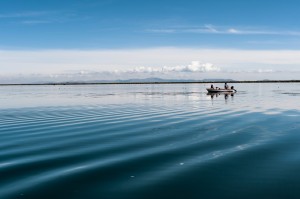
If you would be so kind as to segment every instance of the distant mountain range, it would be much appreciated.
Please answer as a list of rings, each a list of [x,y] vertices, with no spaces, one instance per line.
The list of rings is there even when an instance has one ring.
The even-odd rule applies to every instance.
[[[270,80],[264,79],[266,80],[243,81],[239,81],[231,79],[205,79],[201,80],[185,79],[172,79],[152,78],[147,78],[143,79],[139,79],[117,80],[106,80],[82,81],[52,82],[41,82],[27,83],[5,84],[0,84],[1,85],[70,85],[91,84],[145,84],[158,83],[158,84],[171,83],[222,83],[226,82],[230,83],[274,83],[279,82],[277,83],[283,82],[288,83],[295,82],[299,83],[300,81],[300,80]]]
[[[175,82],[228,82],[234,81],[236,80],[228,79],[205,79],[201,80],[183,79],[171,79],[153,78],[146,78],[144,79],[137,79],[119,80],[96,80],[92,81],[76,82],[77,81],[67,83],[154,83]]]
[[[145,79],[137,79],[121,80],[117,80],[117,82],[214,82],[218,81],[222,82],[227,81],[233,81],[235,80],[229,79],[210,79],[198,80],[184,79],[186,80],[180,79],[169,79],[153,78],[147,78]]]

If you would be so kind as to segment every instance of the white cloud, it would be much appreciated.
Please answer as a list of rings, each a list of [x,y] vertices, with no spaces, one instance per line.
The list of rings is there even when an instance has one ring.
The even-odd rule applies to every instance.
[[[45,15],[51,14],[54,12],[46,11],[29,11],[27,12],[11,13],[0,14],[0,18],[16,18],[33,17],[37,17]]]
[[[27,20],[20,22],[25,25],[30,25],[43,24],[47,24],[52,22],[48,20]]]
[[[187,65],[179,66],[172,66],[154,67],[147,67],[141,66],[143,67],[137,67],[132,70],[127,70],[122,72],[128,72],[147,73],[156,73],[175,72],[219,72],[221,69],[218,67],[217,67],[210,63],[202,63],[198,61],[192,61],[191,64]]]
[[[249,50],[227,49],[207,49],[185,48],[154,48],[152,49],[130,49],[108,50],[31,50],[24,51],[14,50],[0,50],[0,83],[15,82],[23,83],[26,82],[42,82],[46,81],[103,80],[157,77],[168,79],[198,79],[221,78],[242,80],[265,79],[299,79],[300,63],[300,50]],[[194,61],[190,64],[191,60],[203,60],[203,62]]]
[[[178,31],[174,29],[169,28],[171,29],[148,29],[147,32],[160,33],[175,33]]]
[[[18,24],[27,25],[37,25],[41,24],[58,23],[64,23],[72,21],[83,21],[88,19],[90,17],[86,16],[77,16],[77,14],[73,12],[69,12],[60,10],[50,10],[48,11],[29,11],[10,13],[0,13],[0,20],[14,19],[14,23]]]
[[[279,71],[275,71],[271,69],[258,69],[257,72],[260,73],[270,73],[277,72]]]
[[[232,28],[230,28],[229,30],[228,28],[228,33],[237,34],[241,33],[236,29]]]
[[[188,33],[209,34],[226,34],[245,35],[272,35],[293,36],[300,36],[300,31],[284,30],[271,30],[258,28],[238,27],[240,28],[232,27],[217,26],[209,25],[203,25],[205,26],[195,27],[175,28],[167,28],[155,29],[147,30],[147,32],[162,33]]]
[[[221,70],[219,67],[217,67],[210,63],[202,63],[198,61],[193,61],[192,63],[186,66],[167,67],[163,67],[163,70],[166,71],[186,72],[217,72]]]
[[[211,25],[206,25],[204,26],[205,30],[204,28],[205,32],[215,33],[218,33],[218,31],[215,26]]]

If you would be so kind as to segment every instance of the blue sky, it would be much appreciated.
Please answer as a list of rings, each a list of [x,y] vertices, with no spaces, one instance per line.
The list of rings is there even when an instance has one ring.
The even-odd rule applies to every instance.
[[[296,1],[267,0],[263,1],[256,0],[246,1],[229,0],[185,1],[158,0],[154,1],[130,0],[66,0],[62,1],[56,0],[49,1],[27,0],[3,0],[0,4],[0,43],[3,48],[38,48],[52,48],[67,49],[72,48],[81,49],[126,48],[156,47],[161,46],[231,48],[256,49],[298,49],[300,45],[300,29],[297,24],[300,14],[298,8],[300,3]],[[225,32],[229,30],[237,30],[237,32]],[[220,32],[211,31],[216,30]]]
[[[300,54],[300,29],[298,20],[300,16],[299,8],[300,2],[295,0],[263,0],[240,1],[236,0],[191,0],[187,1],[179,0],[154,0],[150,1],[134,0],[62,0],[1,0],[0,5],[0,50],[7,58],[0,57],[2,72],[0,76],[4,74],[28,73],[61,73],[67,71],[91,70],[95,71],[120,70],[133,70],[132,67],[174,67],[184,65],[188,66],[192,61],[210,62],[223,70],[242,71],[267,71],[300,70],[298,58]],[[219,57],[226,54],[232,59],[214,59],[212,55],[200,53],[207,50]],[[78,53],[89,54],[74,62],[69,57]],[[246,59],[236,61],[236,54],[240,54]],[[166,53],[169,60],[161,57],[159,51]],[[184,53],[193,49],[194,58]],[[148,54],[155,48],[157,57]],[[108,54],[111,60],[100,61]],[[247,59],[246,53],[251,53],[252,60]],[[265,53],[267,60],[260,56]],[[165,49],[171,49],[168,54]],[[146,54],[139,54],[142,50]],[[189,57],[190,61],[183,57]],[[128,59],[124,58],[128,55]],[[274,57],[275,61],[271,61]]]

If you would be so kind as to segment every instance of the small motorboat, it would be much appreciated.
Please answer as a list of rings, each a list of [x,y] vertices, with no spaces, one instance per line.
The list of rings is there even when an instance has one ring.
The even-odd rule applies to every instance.
[[[225,89],[217,88],[219,89],[211,88],[207,88],[207,91],[210,93],[222,93],[227,92],[231,93],[234,92],[238,92],[234,89]]]

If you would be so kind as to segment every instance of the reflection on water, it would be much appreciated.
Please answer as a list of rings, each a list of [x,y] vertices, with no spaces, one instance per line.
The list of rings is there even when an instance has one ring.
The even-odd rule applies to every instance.
[[[224,96],[224,99],[227,100],[229,96],[233,99],[235,93],[231,92],[222,92],[220,93],[208,93],[206,94],[212,98],[210,99],[212,99],[216,98],[220,96]]]
[[[199,84],[179,85],[108,85],[76,86],[38,86],[0,87],[0,198],[104,198],[126,198],[130,199],[149,198],[276,198],[298,198],[300,194],[299,156],[300,144],[299,100],[300,84],[236,84],[237,93],[207,94],[205,88],[210,85]]]

